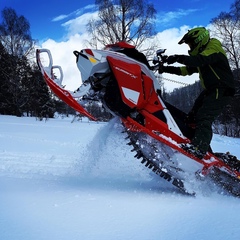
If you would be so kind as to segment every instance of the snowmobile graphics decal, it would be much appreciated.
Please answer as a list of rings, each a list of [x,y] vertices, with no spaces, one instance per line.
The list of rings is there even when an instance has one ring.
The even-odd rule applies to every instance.
[[[133,74],[132,74],[129,72],[121,68],[114,66],[115,69],[131,77],[131,78],[135,78],[135,79],[138,77],[136,76]]]
[[[122,86],[122,90],[124,95],[128,100],[132,102],[136,105],[137,105],[140,93],[136,91],[123,87]]]

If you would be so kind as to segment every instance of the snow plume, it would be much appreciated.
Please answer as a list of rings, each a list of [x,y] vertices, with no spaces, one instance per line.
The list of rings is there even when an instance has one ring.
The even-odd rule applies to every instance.
[[[135,153],[131,152],[131,147],[127,145],[127,141],[125,138],[127,135],[122,132],[123,128],[121,124],[117,118],[113,118],[109,123],[100,128],[92,141],[88,145],[84,154],[84,166],[82,166],[83,171],[88,177],[91,176],[95,178],[119,178],[123,180],[137,179],[142,178],[144,182],[144,180],[150,180],[148,172],[139,161],[133,161]],[[116,177],[116,171],[119,174]],[[120,158],[120,164],[118,163]]]

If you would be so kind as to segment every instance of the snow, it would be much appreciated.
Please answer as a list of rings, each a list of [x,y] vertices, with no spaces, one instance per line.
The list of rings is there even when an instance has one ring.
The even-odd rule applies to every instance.
[[[61,118],[38,121],[34,118],[6,116],[0,115],[0,240],[46,240],[50,239],[67,240],[81,239],[88,240],[102,239],[127,240],[210,240],[238,240],[240,233],[240,216],[239,211],[240,199],[224,194],[218,189],[211,188],[206,184],[199,190],[196,197],[189,197],[178,192],[171,185],[154,175],[135,158],[130,146],[126,145],[126,141],[122,135],[120,127],[115,120],[108,123],[99,123],[89,122],[85,119],[71,123],[72,118]],[[228,151],[240,158],[239,148],[240,144],[240,139],[236,139],[215,135],[212,144],[214,151],[224,152]]]

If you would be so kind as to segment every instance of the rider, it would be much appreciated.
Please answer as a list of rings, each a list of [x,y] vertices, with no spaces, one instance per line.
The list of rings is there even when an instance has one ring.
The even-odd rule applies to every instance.
[[[209,148],[212,137],[212,124],[214,120],[222,111],[225,106],[230,103],[235,91],[233,74],[231,70],[225,53],[219,40],[210,37],[209,31],[203,27],[197,27],[188,31],[178,43],[179,44],[185,43],[189,45],[190,49],[188,52],[190,56],[184,55],[171,55],[166,60],[167,64],[172,64],[176,62],[183,64],[184,66],[179,67],[165,66],[160,67],[159,72],[162,73],[164,72],[183,76],[192,74],[198,72],[203,89],[204,89],[196,100],[192,109],[188,115],[189,118],[195,121],[196,127],[195,132],[190,144],[182,144],[182,148],[200,158],[204,157]]]

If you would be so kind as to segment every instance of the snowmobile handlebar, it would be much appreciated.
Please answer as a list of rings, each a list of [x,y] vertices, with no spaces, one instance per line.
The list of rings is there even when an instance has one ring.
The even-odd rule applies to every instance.
[[[166,61],[168,57],[167,55],[162,55],[165,53],[166,49],[160,49],[156,51],[156,55],[152,61],[154,65],[154,66],[151,67],[151,70],[155,71],[159,70],[160,67],[165,63],[166,63]]]

